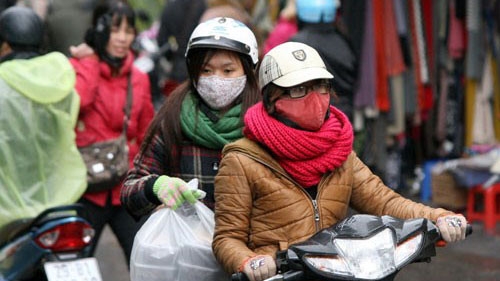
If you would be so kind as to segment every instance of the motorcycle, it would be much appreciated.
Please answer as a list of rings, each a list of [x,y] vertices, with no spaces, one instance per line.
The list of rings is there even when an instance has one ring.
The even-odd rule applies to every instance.
[[[306,241],[292,245],[287,250],[278,252],[276,258],[278,274],[267,279],[265,281],[327,280],[382,280],[386,281],[393,280],[399,271],[411,263],[422,262],[430,262],[432,257],[436,256],[436,246],[443,246],[447,244],[442,240],[437,226],[429,220],[423,218],[404,220],[388,216],[381,217],[361,214],[356,214],[345,219],[330,227],[324,229],[314,235]],[[236,281],[249,280],[244,273],[239,272],[231,275],[231,280]],[[467,225],[467,235],[473,232],[471,226]]]
[[[102,279],[96,258],[92,257],[90,252],[95,232],[92,226],[77,213],[85,210],[82,204],[74,204],[50,208],[39,214],[36,218],[16,220],[8,224],[0,229],[0,281],[33,280],[64,281],[68,280],[77,281],[101,281]]]

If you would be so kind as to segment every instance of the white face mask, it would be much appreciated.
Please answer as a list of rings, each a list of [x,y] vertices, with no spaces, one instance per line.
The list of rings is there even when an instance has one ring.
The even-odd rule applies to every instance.
[[[196,86],[197,91],[201,97],[211,108],[216,110],[221,109],[229,105],[240,95],[244,88],[246,84],[246,75],[238,77],[232,78],[223,78],[216,75],[211,75],[213,76],[200,77]]]

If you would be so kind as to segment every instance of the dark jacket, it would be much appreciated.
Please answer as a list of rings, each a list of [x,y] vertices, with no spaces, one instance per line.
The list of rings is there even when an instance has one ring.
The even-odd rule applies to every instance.
[[[152,141],[148,146],[143,155],[139,154],[134,161],[134,166],[129,172],[122,189],[121,194],[121,201],[131,215],[137,219],[149,213],[162,203],[152,191],[155,180],[161,175],[167,175],[180,178],[187,182],[193,178],[197,178],[200,184],[199,188],[207,193],[203,201],[209,208],[213,209],[214,205],[214,178],[218,170],[221,155],[221,151],[194,145],[190,142],[184,141],[181,148],[170,151],[166,151],[163,140],[159,135],[155,135]],[[180,165],[178,165],[170,171],[167,171],[168,164],[165,160],[165,153],[171,153],[175,158],[175,154],[180,153]]]
[[[181,82],[188,78],[185,56],[186,49],[190,35],[198,24],[201,16],[206,9],[206,0],[177,0],[175,1],[168,1],[163,10],[160,20],[160,26],[157,38],[158,46],[162,46],[165,44],[171,44],[173,39],[177,45],[177,49],[169,51],[166,55],[168,60],[172,63],[172,68],[169,77],[177,82]]]
[[[329,72],[333,74],[333,88],[339,97],[339,101],[334,105],[345,113],[352,122],[354,94],[357,81],[357,72],[358,62],[352,45],[348,37],[344,35],[332,24],[309,24],[301,23],[299,31],[288,41],[305,43],[316,49],[324,61]]]

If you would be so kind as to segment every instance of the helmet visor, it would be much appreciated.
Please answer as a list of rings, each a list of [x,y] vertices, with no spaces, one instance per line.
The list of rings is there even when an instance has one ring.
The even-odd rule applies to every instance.
[[[223,49],[238,52],[250,56],[250,46],[247,45],[241,42],[222,37],[207,36],[205,37],[199,37],[192,39],[189,43],[187,50],[186,56],[190,55],[189,54],[189,50],[199,48],[210,48]]]

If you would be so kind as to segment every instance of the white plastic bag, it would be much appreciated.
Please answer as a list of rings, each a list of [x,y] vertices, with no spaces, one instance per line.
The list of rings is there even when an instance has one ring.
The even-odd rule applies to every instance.
[[[131,281],[152,281],[181,280],[185,281],[194,280],[205,280],[210,281],[229,280],[230,278],[223,270],[214,257],[211,246],[215,224],[213,212],[200,201],[193,205],[187,203],[174,211],[168,208],[161,208],[151,215],[135,236],[130,263],[130,275]],[[188,183],[197,186],[197,182],[193,180]]]

